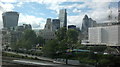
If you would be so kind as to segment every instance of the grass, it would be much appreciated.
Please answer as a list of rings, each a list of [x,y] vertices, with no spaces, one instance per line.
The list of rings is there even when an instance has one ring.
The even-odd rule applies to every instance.
[[[28,59],[38,60],[37,57],[33,58],[34,57],[28,57],[27,55],[25,56],[20,55],[16,54],[7,53],[3,52],[2,55],[2,56],[15,58]]]

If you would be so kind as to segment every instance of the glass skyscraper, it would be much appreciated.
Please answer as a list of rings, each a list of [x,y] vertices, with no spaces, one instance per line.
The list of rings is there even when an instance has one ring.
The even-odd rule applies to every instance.
[[[59,17],[60,23],[60,27],[67,27],[67,14],[66,9],[61,9],[59,12]]]
[[[58,19],[53,19],[52,22],[52,31],[57,31],[60,27],[60,20]]]
[[[6,28],[14,27],[18,25],[19,12],[18,14],[18,12],[8,11],[10,12],[5,12],[2,14],[3,20],[3,27]]]

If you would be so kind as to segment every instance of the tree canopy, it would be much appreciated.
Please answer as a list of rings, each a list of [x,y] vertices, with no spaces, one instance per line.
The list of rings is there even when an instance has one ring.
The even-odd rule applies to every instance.
[[[44,39],[42,37],[38,36],[36,36],[36,33],[32,30],[25,30],[22,35],[21,37],[17,42],[12,45],[12,48],[18,50],[20,48],[29,50],[30,49],[36,46],[36,44],[44,44]]]
[[[60,28],[56,33],[56,39],[54,40],[52,40],[46,43],[46,44],[43,48],[43,53],[47,56],[52,56],[52,57],[57,53],[62,53],[66,51],[67,49],[71,48],[77,43],[78,39],[78,34],[79,32],[78,31],[74,29],[70,29],[66,30],[66,28],[62,27],[64,28]]]

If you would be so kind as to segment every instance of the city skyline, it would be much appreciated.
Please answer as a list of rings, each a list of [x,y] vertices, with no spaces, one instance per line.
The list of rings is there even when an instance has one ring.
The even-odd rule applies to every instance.
[[[46,22],[46,20],[47,18],[58,19],[59,15],[59,10],[62,9],[67,9],[68,19],[67,17],[68,21],[68,25],[74,24],[72,25],[77,25],[77,27],[81,27],[82,23],[82,20],[85,14],[86,14],[94,20],[96,20],[98,23],[103,21],[106,20],[109,13],[108,7],[111,6],[112,6],[111,9],[113,12],[113,16],[117,16],[117,3],[116,3],[117,1],[110,3],[112,2],[94,2],[94,0],[88,0],[84,1],[78,0],[74,0],[72,1],[68,0],[58,1],[60,0],[54,1],[55,2],[48,0],[50,1],[46,0],[42,1],[32,0],[32,1],[30,0],[24,1],[8,0],[12,2],[9,2],[5,0],[1,0],[0,3],[0,16],[1,16],[1,14],[5,11],[16,11],[20,13],[19,24],[20,25],[22,25],[24,23],[31,24],[34,29],[43,29]],[[2,20],[1,17],[0,18],[0,26],[1,28],[1,24]],[[90,3],[88,2],[93,1]]]

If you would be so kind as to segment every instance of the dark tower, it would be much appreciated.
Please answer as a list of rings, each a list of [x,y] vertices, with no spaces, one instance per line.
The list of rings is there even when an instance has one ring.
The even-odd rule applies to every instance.
[[[120,0],[118,3],[118,21],[120,24]]]

